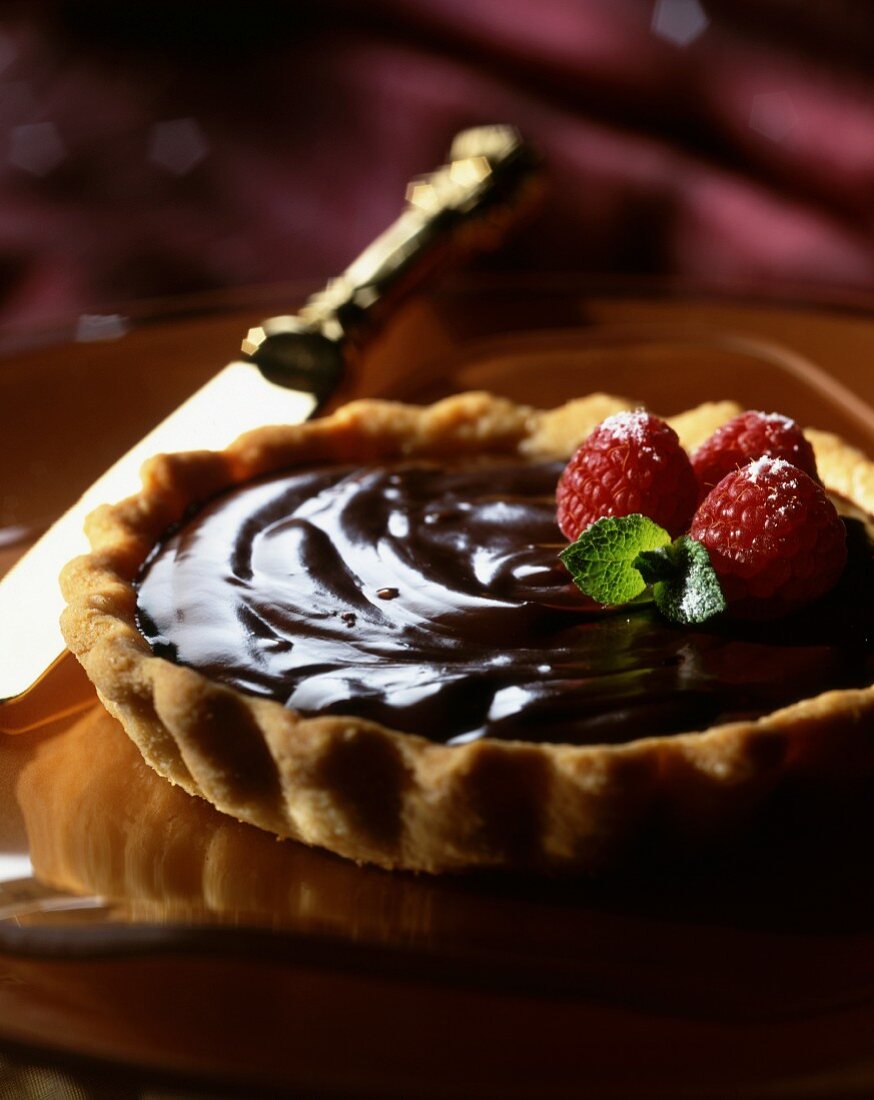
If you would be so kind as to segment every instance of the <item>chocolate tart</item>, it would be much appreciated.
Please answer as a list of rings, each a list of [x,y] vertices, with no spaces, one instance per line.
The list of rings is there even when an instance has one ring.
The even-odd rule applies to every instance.
[[[93,550],[64,569],[64,635],[109,709],[158,773],[240,820],[365,863],[435,872],[487,867],[588,872],[620,864],[629,853],[653,842],[668,852],[729,835],[756,810],[788,791],[811,791],[837,803],[874,775],[874,666],[864,604],[845,624],[846,608],[817,607],[806,649],[804,621],[785,624],[774,637],[740,636],[730,623],[698,644],[644,610],[594,612],[561,576],[542,524],[559,466],[597,422],[634,403],[597,393],[546,412],[481,393],[466,393],[426,408],[364,400],[304,425],[264,428],[242,437],[226,451],[159,456],[145,466],[141,494],[93,513],[87,527]],[[830,492],[865,521],[874,511],[874,464],[834,435],[809,429],[821,478]],[[264,523],[282,528],[282,537],[264,551],[279,577],[286,565],[295,582],[253,597],[251,543],[185,572],[199,551],[189,532],[227,524],[227,517],[251,536]],[[669,420],[690,450],[740,410],[721,401],[690,410]],[[442,578],[461,568],[471,583],[451,611],[426,588],[455,588]],[[449,524],[444,541],[420,539],[400,511],[379,504],[397,496],[420,526]],[[213,621],[242,636],[249,657],[235,663],[210,631]],[[755,669],[752,695],[737,681],[735,658]],[[576,642],[584,636],[592,671],[585,691]],[[354,557],[364,542],[371,557],[363,572]],[[863,538],[862,567],[870,573],[870,543]],[[791,684],[784,681],[783,652],[791,654]],[[169,558],[184,564],[178,576],[163,568]],[[471,491],[479,509],[467,523]],[[383,573],[388,556],[398,569]]]

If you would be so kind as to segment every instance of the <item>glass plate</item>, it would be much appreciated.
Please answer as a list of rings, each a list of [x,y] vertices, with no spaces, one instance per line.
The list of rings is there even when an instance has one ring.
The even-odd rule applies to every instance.
[[[870,1092],[874,1085],[874,880],[864,842],[871,826],[849,810],[827,830],[816,810],[790,834],[767,826],[707,866],[643,869],[618,881],[565,883],[512,877],[428,878],[362,868],[236,823],[156,777],[81,681],[73,683],[82,709],[35,734],[0,738],[0,1030],[6,1041],[171,1075],[173,1079],[355,1095],[565,1095],[828,1096]],[[542,406],[597,389],[631,396],[666,414],[715,397],[782,411],[874,451],[874,380],[866,369],[874,351],[874,323],[863,314],[590,290],[570,282],[479,286],[462,283],[414,304],[378,341],[345,391],[427,400],[458,389],[485,388]],[[42,422],[41,433],[16,428],[17,463],[2,465],[12,555],[113,457],[234,353],[237,336],[274,305],[263,305],[137,323],[118,341],[34,349],[0,364],[0,407],[15,409],[15,425]],[[46,715],[63,710],[65,699],[45,698]]]

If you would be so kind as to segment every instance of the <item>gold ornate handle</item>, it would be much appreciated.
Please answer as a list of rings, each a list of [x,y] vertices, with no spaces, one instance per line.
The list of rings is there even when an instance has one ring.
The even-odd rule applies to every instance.
[[[318,389],[328,395],[335,387],[353,348],[405,297],[469,251],[495,245],[532,190],[538,158],[513,127],[499,125],[478,127],[459,133],[453,141],[448,162],[431,173],[408,184],[406,205],[398,218],[339,276],[309,298],[298,314],[271,318],[250,330],[242,345],[242,351],[276,382],[287,376],[290,384],[301,386],[303,370],[318,376]]]

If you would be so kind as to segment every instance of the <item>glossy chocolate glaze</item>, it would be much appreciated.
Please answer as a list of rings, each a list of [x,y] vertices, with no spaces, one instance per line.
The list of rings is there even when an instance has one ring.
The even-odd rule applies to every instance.
[[[561,465],[494,461],[454,466],[421,463],[369,468],[323,468],[284,474],[250,484],[217,499],[166,538],[147,562],[139,584],[139,626],[156,652],[258,696],[266,696],[306,713],[353,714],[437,740],[461,742],[482,736],[573,743],[622,742],[648,734],[676,733],[762,713],[833,687],[861,686],[873,680],[871,547],[861,522],[849,521],[851,563],[838,589],[816,605],[783,622],[691,630],[672,627],[650,605],[606,612],[593,607],[575,588],[556,556],[564,543],[554,522],[554,491]]]

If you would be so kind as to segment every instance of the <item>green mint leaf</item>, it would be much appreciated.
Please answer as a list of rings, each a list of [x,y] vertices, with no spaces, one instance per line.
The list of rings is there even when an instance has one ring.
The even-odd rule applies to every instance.
[[[647,585],[634,563],[642,552],[654,550],[670,543],[670,535],[652,520],[640,513],[619,517],[602,517],[583,532],[577,540],[560,553],[560,558],[571,574],[575,583],[584,593],[600,603],[614,605],[626,603],[640,595]]]
[[[641,551],[633,563],[647,585],[653,585],[658,582],[671,580],[677,575],[677,565],[674,552],[674,543],[651,550]]]
[[[685,625],[701,624],[725,610],[726,602],[707,550],[703,545],[687,536],[682,536],[669,547],[664,557],[670,560],[674,573],[661,579],[653,578],[653,596],[657,607],[662,614],[671,621]],[[644,568],[645,574],[650,564],[648,560]]]

